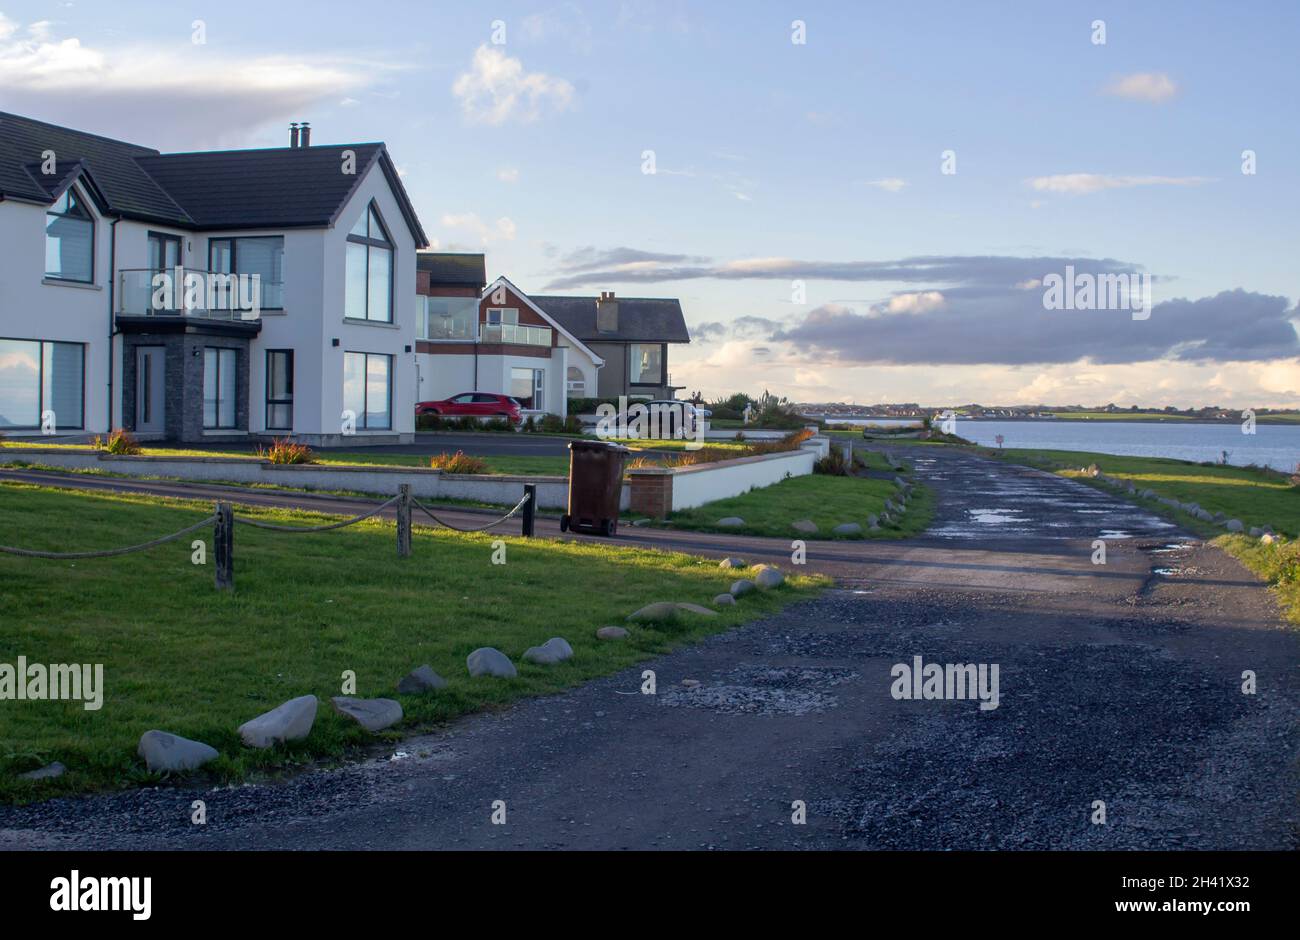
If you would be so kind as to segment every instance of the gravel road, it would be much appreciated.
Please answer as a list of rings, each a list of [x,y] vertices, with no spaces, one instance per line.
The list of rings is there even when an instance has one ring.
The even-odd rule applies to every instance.
[[[565,693],[465,719],[349,767],[308,771],[285,782],[208,790],[168,787],[0,809],[0,847],[165,848],[456,848],[1255,849],[1296,847],[1300,634],[1284,625],[1268,592],[1234,560],[1120,498],[1071,481],[945,449],[916,447],[906,455],[940,495],[936,519],[927,535],[903,543],[809,543],[809,567],[836,576],[838,588],[763,620]],[[998,706],[982,709],[978,700],[896,700],[891,669],[918,656],[926,663],[998,666]],[[788,561],[788,542],[631,530],[627,539],[660,547]],[[208,804],[207,826],[189,824],[194,798]],[[640,694],[643,668],[656,674],[657,695]],[[1107,540],[1107,564],[1091,564],[1096,538]],[[1258,694],[1242,694],[1243,670],[1257,674]],[[505,824],[491,822],[497,800],[505,801]],[[806,808],[806,823],[792,822],[796,800]],[[1097,800],[1105,803],[1106,823],[1093,823]]]

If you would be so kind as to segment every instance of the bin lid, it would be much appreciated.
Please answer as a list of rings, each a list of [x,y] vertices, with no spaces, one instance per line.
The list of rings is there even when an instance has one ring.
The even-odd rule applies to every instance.
[[[630,453],[630,448],[616,443],[604,441],[596,440],[579,439],[570,441],[567,447],[571,450],[611,450],[626,453]]]

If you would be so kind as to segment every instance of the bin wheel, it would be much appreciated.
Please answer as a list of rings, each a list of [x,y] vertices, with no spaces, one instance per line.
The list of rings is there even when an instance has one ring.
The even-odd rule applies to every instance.
[[[612,536],[614,525],[611,520],[607,519],[602,519],[600,525],[600,534],[604,537]]]
[[[608,533],[612,536],[616,535],[618,530],[618,520],[611,520],[609,525],[610,533]]]
[[[570,524],[570,516],[567,514],[563,514],[560,518],[560,529],[562,533],[568,531]]]

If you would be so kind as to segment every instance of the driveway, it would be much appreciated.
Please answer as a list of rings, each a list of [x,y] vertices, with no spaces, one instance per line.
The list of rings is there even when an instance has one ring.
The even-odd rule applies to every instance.
[[[1051,848],[1082,849],[1295,847],[1299,636],[1283,624],[1266,589],[1234,561],[1137,507],[1073,481],[940,448],[896,448],[939,493],[935,524],[924,537],[903,542],[809,542],[808,567],[836,576],[837,588],[773,616],[566,693],[467,718],[341,769],[305,772],[285,783],[207,790],[164,787],[0,810],[0,845],[136,848]],[[978,700],[896,700],[892,668],[917,656],[925,663],[998,666],[998,706],[982,709]],[[789,544],[775,540],[628,528],[618,541],[788,564]],[[75,486],[167,490],[168,485],[79,478]],[[209,807],[206,827],[189,825],[190,802],[201,797]],[[642,669],[656,672],[657,695],[641,695]],[[1107,540],[1107,564],[1091,563],[1096,538]],[[312,499],[249,491],[247,501]],[[1257,675],[1258,694],[1241,693],[1244,670]],[[505,825],[490,821],[497,800],[506,803]],[[806,824],[791,822],[795,800],[806,806]],[[1106,823],[1093,823],[1101,801]]]

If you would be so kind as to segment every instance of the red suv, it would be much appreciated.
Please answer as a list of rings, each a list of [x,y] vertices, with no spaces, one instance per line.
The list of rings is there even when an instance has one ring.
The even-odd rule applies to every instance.
[[[444,400],[419,402],[415,408],[416,415],[462,416],[488,418],[505,418],[515,425],[522,421],[520,406],[516,400],[507,395],[481,392],[466,392]]]

